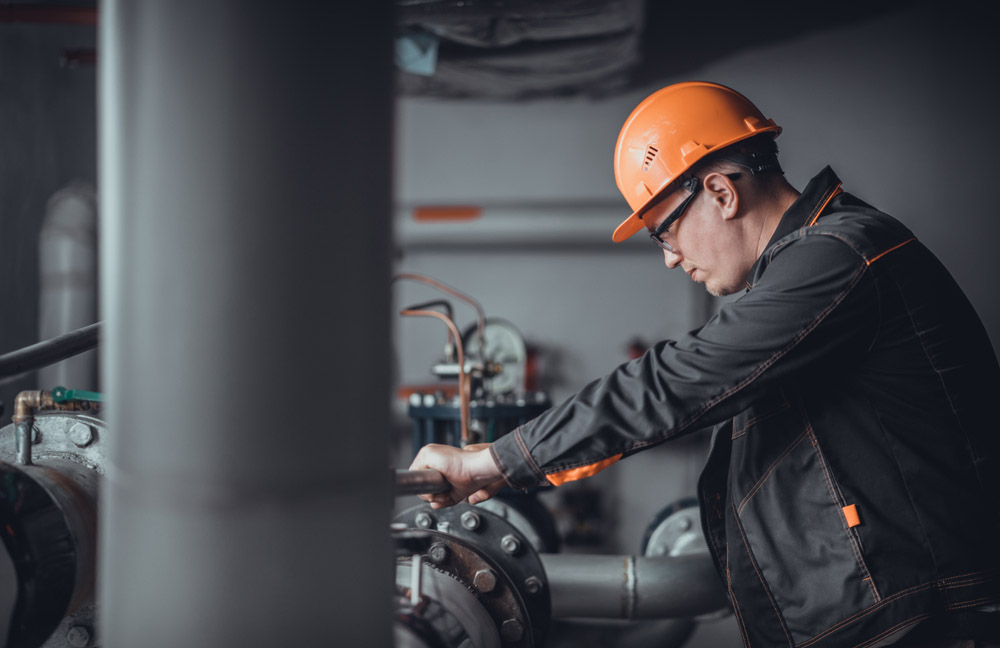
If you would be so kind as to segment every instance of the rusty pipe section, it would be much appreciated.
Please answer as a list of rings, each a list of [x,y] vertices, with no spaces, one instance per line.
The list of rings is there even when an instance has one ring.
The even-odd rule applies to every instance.
[[[39,411],[55,410],[64,411],[90,411],[98,408],[100,404],[83,401],[69,401],[57,404],[53,399],[51,391],[45,390],[30,390],[20,392],[15,399],[12,420],[15,427],[16,460],[19,465],[32,465],[32,430],[35,413]]]
[[[541,559],[548,579],[552,603],[552,616],[558,618],[646,619],[689,618],[723,609],[728,604],[725,592],[708,555],[691,555],[671,557],[645,557],[580,554],[541,554]]]

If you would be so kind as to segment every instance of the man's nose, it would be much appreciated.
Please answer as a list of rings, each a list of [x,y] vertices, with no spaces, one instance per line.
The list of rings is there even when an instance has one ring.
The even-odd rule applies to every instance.
[[[664,249],[663,252],[664,256],[665,264],[667,268],[672,269],[679,265],[682,259],[682,256],[676,252]]]

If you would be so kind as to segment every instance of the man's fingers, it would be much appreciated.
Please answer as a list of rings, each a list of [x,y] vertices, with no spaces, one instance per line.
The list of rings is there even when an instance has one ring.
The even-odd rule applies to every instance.
[[[475,504],[485,501],[489,499],[498,492],[506,485],[505,481],[501,479],[494,482],[478,490],[469,496],[469,504]]]

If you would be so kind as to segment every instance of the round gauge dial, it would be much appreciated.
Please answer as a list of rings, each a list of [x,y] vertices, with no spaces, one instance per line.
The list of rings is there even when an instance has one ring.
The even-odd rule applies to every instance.
[[[507,320],[496,318],[487,318],[484,322],[482,360],[487,363],[502,365],[502,370],[489,379],[489,390],[495,393],[499,393],[522,389],[527,355],[526,345],[523,337],[517,328]],[[474,324],[463,333],[463,346],[467,355],[471,357],[480,357],[480,352],[477,333],[478,327]]]

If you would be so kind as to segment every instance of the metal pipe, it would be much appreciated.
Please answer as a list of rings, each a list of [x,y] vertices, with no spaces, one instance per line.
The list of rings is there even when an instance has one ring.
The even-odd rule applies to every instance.
[[[0,356],[0,378],[14,376],[50,365],[97,347],[100,339],[102,324],[98,322],[42,342]]]
[[[33,426],[35,412],[41,410],[81,411],[95,410],[101,406],[99,402],[68,400],[64,402],[56,402],[53,398],[52,392],[45,390],[30,390],[18,393],[15,399],[14,409],[12,420],[15,426],[16,462],[23,465],[29,465],[33,463],[32,458]]]
[[[53,194],[48,202],[39,235],[39,290],[38,323],[39,339],[46,340],[68,333],[90,324],[98,319],[97,302],[98,261],[97,238],[98,222],[96,190],[88,183],[74,181]],[[39,369],[37,381],[38,387],[49,388],[61,385],[77,389],[97,389],[97,352],[85,352],[71,359]]]
[[[101,309],[108,327],[100,361],[110,430],[100,516],[98,593],[102,647],[144,648],[330,645],[385,647],[391,645],[392,544],[389,535],[391,486],[385,474],[391,416],[384,402],[390,392],[391,274],[392,2],[381,0],[353,4],[347,21],[342,4],[296,0],[280,6],[261,0],[197,2],[110,0],[101,3],[98,69],[101,285]],[[288,384],[303,386],[297,403],[285,398]]]
[[[395,470],[395,494],[400,495],[441,493],[449,491],[452,487],[442,474],[436,470]]]
[[[465,363],[464,345],[459,331],[454,321],[441,312],[430,310],[421,310],[405,309],[400,314],[404,316],[419,316],[432,317],[443,321],[447,326],[455,342],[458,364],[458,380],[459,384],[461,444],[463,447],[469,443],[469,415],[471,395],[470,390],[470,379]]]
[[[96,7],[51,6],[44,4],[13,4],[5,3],[0,9],[0,23],[62,23],[71,24],[94,25],[98,23],[98,12]]]
[[[669,557],[610,556],[583,554],[540,554],[551,592],[553,618],[653,619],[693,617],[722,609],[728,604],[725,592],[709,557],[700,555]]]

